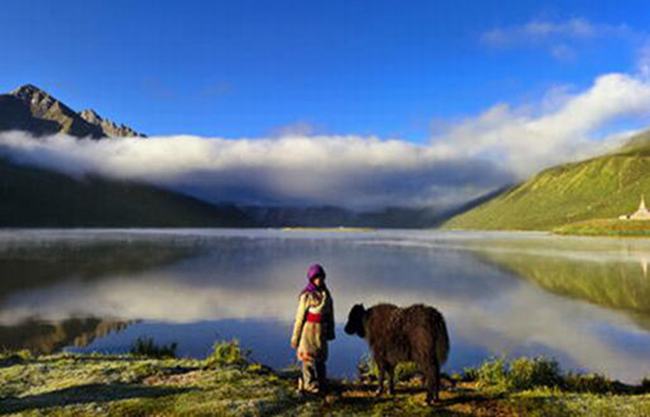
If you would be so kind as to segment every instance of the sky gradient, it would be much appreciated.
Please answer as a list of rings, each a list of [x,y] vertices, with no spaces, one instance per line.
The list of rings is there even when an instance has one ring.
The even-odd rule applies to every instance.
[[[106,117],[124,122],[151,135],[184,134],[231,137],[261,137],[291,131],[337,134],[375,135],[419,142],[426,141],[442,124],[479,113],[498,102],[518,104],[536,100],[555,85],[585,88],[598,74],[634,70],[640,40],[607,35],[573,39],[562,34],[549,42],[523,39],[510,45],[491,44],[484,39],[487,32],[520,26],[536,21],[558,24],[579,18],[594,25],[625,25],[633,32],[650,26],[650,15],[644,2],[591,2],[481,1],[272,1],[159,1],[71,1],[59,2],[24,0],[4,2],[0,17],[0,50],[3,54],[0,75],[0,91],[7,91],[25,83],[35,83],[78,110],[90,106]]]

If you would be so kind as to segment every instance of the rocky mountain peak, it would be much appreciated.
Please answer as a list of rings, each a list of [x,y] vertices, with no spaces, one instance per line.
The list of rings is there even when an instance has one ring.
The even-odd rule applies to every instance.
[[[7,94],[0,94],[0,131],[7,130],[24,130],[36,135],[63,133],[79,137],[91,137],[97,139],[104,137],[125,137],[129,136],[142,137],[146,136],[122,124],[117,124],[110,120],[103,118],[92,109],[88,109],[78,113],[73,110],[40,88],[32,84],[25,84]]]
[[[79,111],[79,116],[87,122],[100,127],[107,136],[114,137],[146,137],[146,135],[138,132],[123,124],[118,124],[108,119],[106,119],[101,116],[93,109],[86,109],[80,112]]]
[[[43,90],[31,84],[26,84],[14,90],[10,94],[22,101],[30,107],[37,117],[41,117],[43,115],[53,106],[61,107],[62,111],[70,110],[60,102]]]
[[[83,119],[90,123],[96,124],[100,124],[103,120],[103,118],[96,112],[92,109],[83,109],[79,114]]]
[[[25,84],[11,91],[10,94],[11,94],[17,97],[24,98],[31,97],[38,94],[43,95],[48,95],[46,92],[32,84]]]

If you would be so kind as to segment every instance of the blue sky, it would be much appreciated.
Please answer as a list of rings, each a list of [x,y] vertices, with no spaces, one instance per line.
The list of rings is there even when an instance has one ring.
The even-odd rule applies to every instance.
[[[640,41],[600,36],[584,40],[556,39],[557,43],[573,49],[564,56],[554,56],[545,41],[498,46],[485,41],[485,33],[538,21],[561,24],[572,19],[583,19],[593,25],[624,25],[637,32],[650,25],[650,15],[644,2],[617,2],[457,1],[190,1],[4,1],[0,17],[0,50],[3,54],[0,75],[0,90],[7,91],[27,82],[39,85],[78,110],[90,106],[106,117],[124,122],[151,135],[187,133],[206,136],[261,137],[292,129],[319,133],[375,135],[419,142],[429,139],[433,127],[478,113],[499,102],[518,104],[536,99],[557,84],[580,88],[589,85],[598,74],[633,70]]]

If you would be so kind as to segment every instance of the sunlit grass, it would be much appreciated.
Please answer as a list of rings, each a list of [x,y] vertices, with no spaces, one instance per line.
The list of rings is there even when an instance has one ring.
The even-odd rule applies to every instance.
[[[602,219],[594,219],[565,225],[554,229],[553,232],[558,234],[567,235],[604,236],[639,237],[650,237],[650,221],[634,220]]]

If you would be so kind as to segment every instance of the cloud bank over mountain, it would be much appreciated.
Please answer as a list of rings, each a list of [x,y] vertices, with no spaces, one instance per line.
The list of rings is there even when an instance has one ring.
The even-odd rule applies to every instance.
[[[599,153],[619,143],[622,132],[629,133],[629,122],[644,123],[650,115],[650,83],[641,76],[618,73],[611,73],[599,77],[584,91],[572,92],[563,88],[550,89],[538,102],[516,107],[505,103],[496,104],[482,113],[453,124],[426,144],[416,144],[405,140],[353,135],[319,135],[287,132],[278,137],[233,139],[178,136],[92,140],[59,135],[37,138],[18,132],[0,133],[0,153],[17,162],[53,169],[78,177],[88,174],[96,174],[112,178],[142,181],[182,191],[212,201],[257,204],[337,205],[354,208],[432,204],[442,206],[460,203],[483,193],[525,177],[546,166]]]
[[[490,161],[470,161],[454,158],[439,158],[430,147],[416,145],[403,141],[354,136],[291,136],[274,139],[230,139],[187,136],[153,137],[145,140],[128,138],[95,141],[59,135],[36,139],[17,132],[0,135],[0,152],[17,162],[35,165],[77,176],[92,173],[119,179],[139,180],[184,191],[212,201],[230,201],[249,204],[330,204],[361,208],[388,205],[410,205],[454,202],[511,180],[511,175]]]

